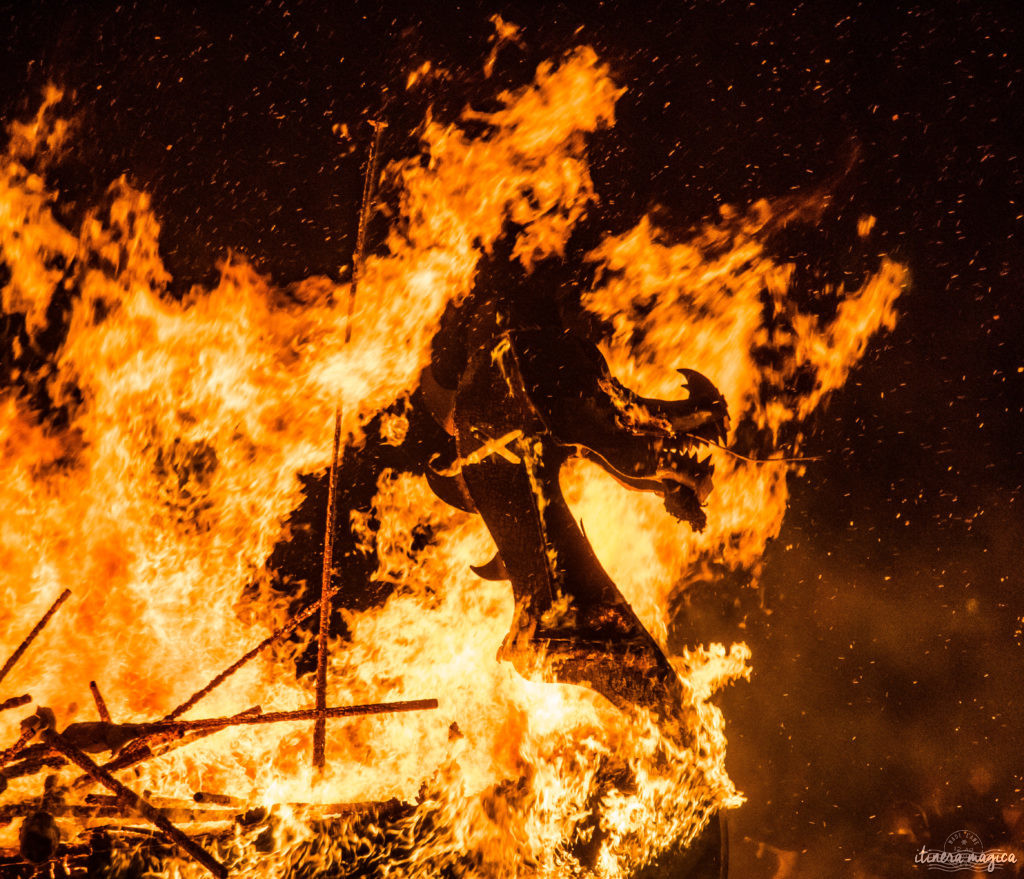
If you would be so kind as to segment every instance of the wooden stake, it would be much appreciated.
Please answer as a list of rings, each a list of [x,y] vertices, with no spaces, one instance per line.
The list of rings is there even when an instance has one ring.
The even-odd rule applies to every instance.
[[[5,663],[0,671],[0,682],[7,675],[34,640],[61,606],[71,595],[70,590],[65,589]]]
[[[322,772],[325,765],[327,644],[332,610],[330,589],[333,564],[333,541],[336,516],[336,498],[340,445],[341,409],[336,406],[332,462],[330,472],[324,552],[317,652],[316,694],[317,713],[313,732],[313,764],[317,772]],[[345,329],[345,344],[351,340],[355,297],[362,274],[368,218],[374,197],[381,136],[387,122],[376,120],[370,123],[374,129],[374,136],[366,166],[353,263],[352,276]]]
[[[316,692],[316,715],[313,740],[313,763],[316,771],[322,771],[325,764],[327,648],[332,609],[331,596],[331,583],[333,563],[333,542],[336,519],[337,485],[340,451],[341,416],[340,409],[335,409],[335,417],[332,461],[330,470],[324,547],[317,657]]]
[[[100,717],[101,721],[111,723],[111,716],[104,700],[95,681],[90,681],[89,686]]]

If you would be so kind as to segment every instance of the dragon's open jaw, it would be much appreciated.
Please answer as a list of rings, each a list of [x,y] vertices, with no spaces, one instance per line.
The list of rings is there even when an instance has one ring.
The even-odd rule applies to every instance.
[[[666,401],[643,398],[633,394],[613,380],[601,383],[616,411],[616,419],[623,431],[623,438],[612,448],[601,449],[585,443],[576,444],[577,453],[598,463],[619,482],[634,489],[654,492],[664,498],[666,509],[676,518],[687,522],[696,530],[702,530],[707,521],[702,509],[713,489],[713,466],[707,453],[702,459],[698,453],[711,444],[723,444],[727,437],[729,422],[725,401],[711,382],[696,370],[679,369],[686,379],[690,397],[682,401]]]
[[[651,476],[637,476],[616,467],[600,454],[591,449],[581,446],[576,447],[578,454],[597,463],[617,481],[629,488],[658,494],[664,499],[666,508],[675,518],[686,521],[696,530],[701,531],[707,522],[702,508],[713,490],[713,466],[710,462],[710,456],[700,459],[696,451],[704,443],[700,441],[684,442],[664,442],[659,440],[652,443],[663,462]]]

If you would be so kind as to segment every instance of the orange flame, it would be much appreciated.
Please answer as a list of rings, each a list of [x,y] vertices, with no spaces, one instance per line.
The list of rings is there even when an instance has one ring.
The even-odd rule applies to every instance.
[[[14,127],[0,167],[0,254],[11,275],[2,292],[4,313],[24,315],[26,344],[39,345],[51,303],[71,295],[66,340],[42,369],[13,377],[11,387],[41,387],[68,417],[35,411],[29,394],[8,388],[0,399],[0,656],[8,655],[63,587],[75,595],[2,685],[55,709],[59,724],[92,718],[87,682],[96,679],[117,722],[160,717],[283,621],[271,594],[236,608],[241,589],[256,581],[302,495],[298,476],[328,465],[331,414],[340,402],[344,433],[357,438],[364,420],[414,389],[445,305],[468,294],[479,264],[511,218],[521,229],[513,253],[525,265],[564,252],[573,227],[597,201],[586,163],[585,135],[612,122],[620,90],[592,50],[583,47],[557,63],[543,63],[530,86],[500,95],[502,110],[464,115],[487,124],[487,135],[472,139],[459,125],[426,120],[421,157],[394,163],[386,172],[401,192],[400,213],[381,254],[367,258],[346,344],[349,287],[321,276],[281,289],[237,257],[223,260],[217,285],[174,299],[159,251],[159,226],[147,195],[120,179],[111,186],[109,210],[92,210],[75,230],[58,220],[38,160],[58,148],[67,126],[52,115],[61,93],[50,89],[34,121]],[[401,799],[421,804],[399,831],[416,844],[374,839],[396,875],[430,875],[471,861],[482,875],[571,875],[585,872],[571,846],[594,829],[585,820],[599,801],[600,844],[591,873],[624,876],[672,842],[693,839],[715,810],[742,802],[724,768],[724,719],[709,699],[726,682],[749,674],[746,646],[697,645],[674,661],[691,690],[696,722],[691,751],[667,742],[643,712],[626,716],[583,687],[529,683],[494,658],[513,614],[509,585],[478,580],[468,568],[494,552],[482,522],[444,506],[418,477],[384,474],[375,502],[378,577],[398,585],[383,608],[346,615],[352,639],[332,649],[329,704],[435,697],[439,711],[329,724],[328,774],[317,783],[309,765],[311,724],[225,731],[140,766],[129,783],[172,797],[215,789],[257,804]],[[675,365],[698,367],[725,393],[733,415],[772,432],[806,416],[843,379],[877,329],[891,328],[906,270],[888,261],[824,324],[793,309],[785,296],[792,271],[766,254],[760,235],[778,209],[761,201],[747,213],[704,228],[689,242],[671,242],[647,219],[589,254],[602,270],[584,305],[614,326],[605,351],[618,377],[645,395],[678,397]],[[655,497],[627,492],[583,462],[565,469],[565,489],[602,561],[656,638],[666,640],[670,600],[691,566],[709,558],[730,566],[753,565],[781,524],[786,502],[785,466],[756,467],[716,453],[716,486],[703,535],[676,524]],[[312,706],[311,681],[295,679],[295,645],[269,650],[204,701],[201,716]],[[262,855],[239,830],[236,874],[272,874],[303,858],[339,863],[368,845],[358,824],[327,841],[285,810],[275,852]],[[814,390],[793,405],[761,402],[756,391],[766,377],[751,353],[765,343],[762,290],[790,320],[795,366],[814,370]],[[17,738],[16,711],[0,715],[0,742]],[[30,778],[12,783],[7,795],[24,799],[35,791]],[[608,785],[609,767],[622,767],[634,784]],[[421,549],[412,532],[426,523],[435,537]],[[386,429],[398,442],[406,427],[395,417]]]

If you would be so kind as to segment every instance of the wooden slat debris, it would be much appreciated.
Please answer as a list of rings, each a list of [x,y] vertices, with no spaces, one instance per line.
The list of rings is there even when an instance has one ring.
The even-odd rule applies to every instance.
[[[220,879],[226,879],[228,872],[226,867],[186,835],[153,805],[128,788],[112,775],[97,764],[86,754],[67,741],[57,731],[44,727],[40,731],[40,735],[47,744],[115,794],[119,805],[123,811],[134,811],[159,829],[182,850]]]

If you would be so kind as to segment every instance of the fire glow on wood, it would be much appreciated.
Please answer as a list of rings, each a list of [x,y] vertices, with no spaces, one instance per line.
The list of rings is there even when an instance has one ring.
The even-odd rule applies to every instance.
[[[678,684],[683,733],[666,732],[664,705],[616,700],[614,686],[581,687],[500,657],[519,609],[484,518],[449,506],[432,492],[424,468],[377,467],[370,504],[343,506],[350,485],[339,483],[338,523],[376,565],[373,581],[387,585],[387,599],[365,610],[346,607],[344,576],[322,597],[315,584],[281,583],[269,561],[295,535],[305,476],[329,471],[334,413],[344,464],[383,448],[381,460],[419,443],[417,399],[446,310],[532,284],[568,259],[575,224],[602,206],[587,165],[587,135],[613,124],[621,88],[593,50],[583,47],[539,67],[532,82],[498,97],[499,110],[422,123],[422,154],[386,163],[381,197],[395,203],[389,234],[355,261],[359,287],[317,276],[282,289],[239,258],[225,258],[217,285],[172,297],[149,197],[118,179],[104,204],[70,224],[44,173],[73,143],[54,88],[32,121],[12,125],[0,172],[0,254],[8,271],[2,307],[22,318],[14,373],[0,400],[0,492],[3,496],[0,632],[3,770],[4,865],[59,859],[71,870],[123,867],[134,858],[163,869],[267,876],[295,869],[410,875],[628,875],[670,848],[697,841],[717,813],[743,802],[725,771],[725,720],[710,699],[721,686],[749,673],[746,645],[702,644],[699,631],[673,656],[668,649],[670,602],[696,570],[754,567],[785,514],[787,472],[799,467],[801,423],[844,379],[877,331],[892,327],[906,271],[885,257],[856,290],[823,290],[811,305],[789,295],[792,267],[772,259],[764,243],[784,225],[812,221],[829,207],[827,190],[757,203],[677,240],[647,217],[583,255],[594,282],[558,305],[576,310],[573,331],[598,346],[619,384],[655,401],[685,399],[678,369],[697,370],[728,406],[730,429],[710,451],[715,486],[689,524],[668,511],[665,494],[617,483],[594,461],[570,456],[561,467],[560,489],[600,561]],[[431,482],[496,459],[525,468],[534,449],[524,428],[467,440],[464,426],[457,459],[434,461]],[[334,601],[345,630],[320,628],[328,642],[321,679],[295,673],[312,635],[299,625]],[[573,618],[573,604],[554,596],[555,617]],[[66,305],[55,346],[53,303]],[[851,240],[871,234],[867,221],[851,227]],[[302,614],[289,604],[308,585]],[[204,720],[183,719],[202,700]]]

